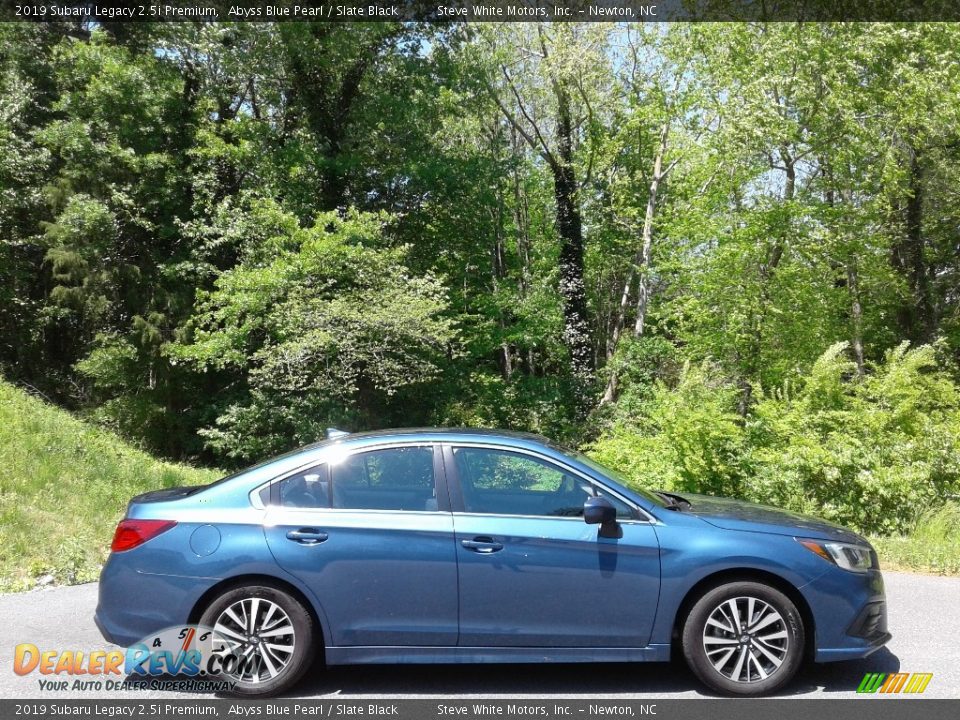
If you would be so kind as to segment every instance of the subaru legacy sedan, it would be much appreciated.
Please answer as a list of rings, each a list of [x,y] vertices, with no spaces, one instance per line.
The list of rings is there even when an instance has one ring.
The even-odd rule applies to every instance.
[[[729,695],[762,695],[785,686],[805,662],[832,662],[865,657],[889,641],[883,583],[876,554],[864,537],[828,522],[763,506],[708,496],[642,491],[625,486],[615,472],[539,436],[499,431],[420,429],[351,434],[331,432],[328,439],[202,487],[166,489],[134,497],[116,531],[111,554],[101,574],[96,623],[107,640],[127,647],[172,626],[190,624],[211,629],[216,639],[212,651],[258,660],[232,672],[234,694],[265,697],[291,688],[313,664],[424,663],[662,662],[681,652],[696,676],[712,690]]]

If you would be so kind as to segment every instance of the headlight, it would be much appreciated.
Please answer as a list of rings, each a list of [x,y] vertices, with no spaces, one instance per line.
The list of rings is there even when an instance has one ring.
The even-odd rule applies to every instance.
[[[875,554],[868,546],[829,541],[822,541],[797,538],[798,542],[809,550],[841,568],[853,572],[862,573],[878,567]]]

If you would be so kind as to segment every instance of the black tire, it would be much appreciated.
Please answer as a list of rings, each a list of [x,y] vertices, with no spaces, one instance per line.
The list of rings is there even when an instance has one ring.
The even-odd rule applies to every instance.
[[[290,644],[292,652],[273,655],[288,658],[273,678],[264,667],[264,678],[258,682],[244,681],[225,675],[224,679],[235,683],[230,694],[245,697],[270,697],[287,690],[298,682],[311,665],[316,655],[315,639],[318,631],[311,615],[300,601],[281,589],[267,585],[251,585],[237,587],[226,591],[212,602],[204,612],[199,622],[202,626],[214,628],[218,620],[228,608],[235,608],[237,603],[256,600],[259,607],[265,607],[267,601],[276,605],[286,614],[292,629],[292,638],[284,636],[281,642]]]
[[[733,582],[709,590],[693,605],[684,623],[682,641],[684,656],[690,668],[705,685],[722,694],[733,696],[757,696],[772,693],[787,684],[795,675],[802,663],[804,655],[805,631],[801,615],[792,601],[776,588],[757,582]],[[733,607],[740,611],[734,619]],[[752,607],[753,615],[747,615]]]

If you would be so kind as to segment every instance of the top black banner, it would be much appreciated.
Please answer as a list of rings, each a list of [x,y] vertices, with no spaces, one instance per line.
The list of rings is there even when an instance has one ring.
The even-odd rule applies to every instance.
[[[0,21],[15,21],[89,23],[122,22],[229,22],[246,21],[269,22],[531,22],[554,21],[593,22],[653,22],[860,21],[903,22],[960,20],[960,0],[588,0],[489,0],[485,2],[465,0],[187,0],[90,0],[86,1],[0,0]]]

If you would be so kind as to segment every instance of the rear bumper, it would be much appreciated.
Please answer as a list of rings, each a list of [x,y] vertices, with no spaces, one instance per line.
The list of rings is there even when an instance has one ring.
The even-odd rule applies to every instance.
[[[210,583],[209,579],[145,573],[137,569],[132,557],[139,550],[132,550],[131,557],[111,555],[101,573],[98,603],[94,617],[96,626],[107,641],[124,647],[128,647],[163,629],[188,622],[191,609]]]
[[[130,643],[124,642],[116,635],[114,631],[110,630],[101,618],[99,606],[94,616],[94,622],[101,635],[107,642],[118,645],[126,645]]]
[[[103,638],[113,644],[126,648],[144,640],[148,636],[177,623],[129,614],[120,615],[105,609],[99,603],[94,616],[94,621]]]

